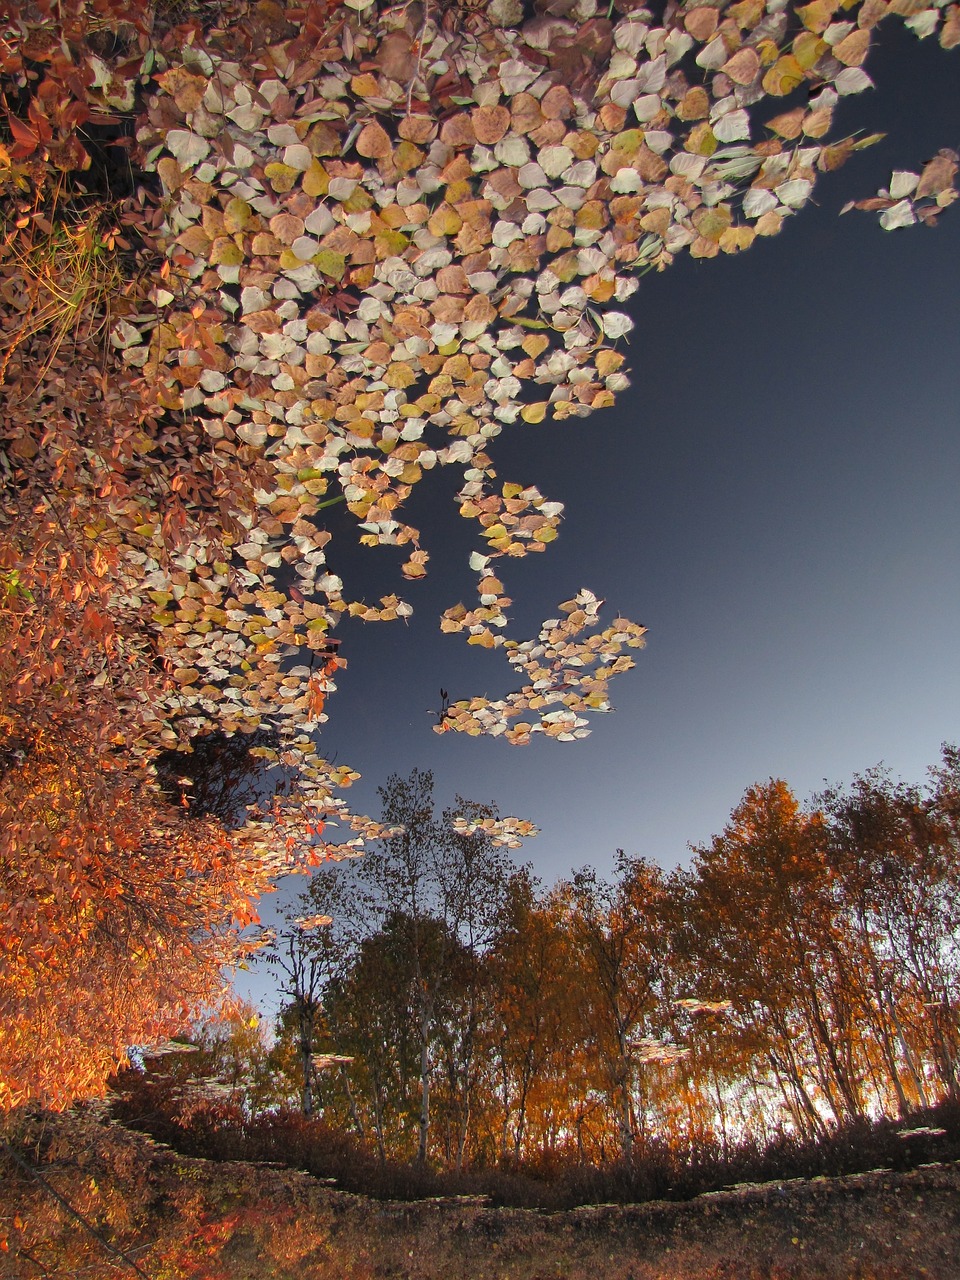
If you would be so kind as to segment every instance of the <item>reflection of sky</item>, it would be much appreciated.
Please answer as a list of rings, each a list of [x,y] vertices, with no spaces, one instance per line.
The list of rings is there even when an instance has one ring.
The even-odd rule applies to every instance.
[[[439,809],[460,793],[535,822],[543,833],[524,852],[547,882],[586,862],[608,871],[617,846],[673,866],[720,827],[749,784],[783,776],[802,797],[882,760],[907,779],[920,781],[944,739],[960,738],[958,554],[960,543],[958,396],[960,389],[960,209],[946,212],[941,226],[882,233],[873,214],[836,215],[845,199],[873,194],[895,168],[916,168],[941,146],[957,145],[960,116],[959,56],[886,27],[868,67],[880,90],[845,106],[841,129],[888,129],[888,140],[821,181],[816,198],[776,240],[760,242],[743,257],[694,262],[685,256],[663,275],[645,277],[631,304],[637,326],[628,346],[633,385],[615,408],[563,424],[507,427],[492,451],[502,479],[532,483],[567,506],[560,538],[543,555],[500,561],[517,639],[529,636],[583,585],[650,630],[635,670],[611,682],[615,715],[592,717],[593,736],[573,745],[539,740],[527,747],[430,732],[441,685],[455,698],[513,688],[505,660],[437,630],[441,609],[476,597],[466,558],[478,541],[449,498],[458,486],[455,474],[432,474],[416,489],[408,511],[432,557],[424,583],[404,583],[388,549],[359,549],[331,562],[351,596],[399,591],[417,610],[409,625],[346,623],[339,631],[349,666],[329,707],[323,749],[365,776],[348,795],[359,809],[377,814],[376,786],[391,773],[433,768]]]

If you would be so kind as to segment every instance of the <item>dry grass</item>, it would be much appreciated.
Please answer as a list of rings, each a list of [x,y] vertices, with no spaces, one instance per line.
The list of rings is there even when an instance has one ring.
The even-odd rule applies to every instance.
[[[4,195],[0,226],[0,297],[4,311],[5,347],[0,368],[1,385],[11,358],[23,344],[41,336],[46,338],[43,360],[35,371],[38,384],[64,345],[105,339],[111,325],[113,302],[126,283],[117,249],[119,234],[113,206],[104,200],[66,198],[62,174],[53,188],[24,169],[17,169],[0,153],[0,190]]]

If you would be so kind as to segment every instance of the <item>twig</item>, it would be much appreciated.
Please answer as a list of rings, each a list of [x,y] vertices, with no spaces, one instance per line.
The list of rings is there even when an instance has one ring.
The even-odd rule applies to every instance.
[[[407,115],[412,114],[412,99],[414,87],[421,74],[421,70],[423,51],[423,44],[430,15],[430,7],[429,0],[425,0],[423,17],[420,32],[416,42],[417,52],[417,60],[413,75],[408,86],[407,101]]]

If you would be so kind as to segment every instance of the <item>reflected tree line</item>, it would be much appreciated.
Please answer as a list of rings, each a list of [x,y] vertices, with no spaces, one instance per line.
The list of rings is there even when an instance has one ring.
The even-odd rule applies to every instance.
[[[438,817],[429,772],[393,777],[381,791],[384,819],[405,829],[364,859],[315,874],[270,952],[286,999],[272,1050],[246,1051],[247,1105],[255,1109],[292,1101],[355,1135],[383,1160],[413,1160],[448,1167],[592,1162],[640,1156],[650,1140],[683,1146],[705,1138],[731,1146],[746,1137],[764,1141],[786,1130],[812,1139],[859,1117],[900,1116],[958,1093],[960,1086],[957,929],[960,832],[960,751],[948,746],[924,786],[908,785],[874,769],[801,805],[783,780],[750,787],[715,839],[696,850],[690,866],[667,873],[653,862],[619,852],[609,880],[587,868],[548,888],[482,834],[460,835],[451,826],[453,814],[482,819],[493,810],[461,799]],[[300,927],[323,911],[333,923]]]

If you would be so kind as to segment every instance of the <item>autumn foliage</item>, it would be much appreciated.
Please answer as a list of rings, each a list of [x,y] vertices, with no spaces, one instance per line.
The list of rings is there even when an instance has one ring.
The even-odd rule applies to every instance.
[[[317,874],[296,909],[303,919],[326,902],[335,921],[307,931],[291,927],[284,942],[311,973],[312,1106],[384,1161],[413,1161],[449,1170],[498,1167],[532,1172],[616,1164],[629,1169],[727,1160],[745,1143],[797,1144],[827,1144],[847,1132],[852,1151],[877,1116],[906,1118],[960,1094],[960,1042],[956,1026],[960,774],[956,751],[949,747],[926,787],[908,786],[874,770],[804,806],[779,779],[749,789],[717,837],[696,852],[692,867],[667,874],[653,862],[621,854],[609,881],[587,868],[547,889],[484,840],[482,826],[465,836],[433,816],[428,774],[389,780],[384,815],[403,820],[405,834],[348,870]],[[305,992],[292,982],[272,1058],[282,1101],[298,1098],[304,1061],[297,1007]]]
[[[827,139],[838,102],[872,84],[863,66],[878,22],[899,16],[949,49],[958,42],[957,5],[739,3],[648,11],[624,0],[602,16],[593,0],[562,0],[532,14],[515,0],[488,6],[231,2],[213,7],[43,0],[0,4],[0,900],[0,1106],[36,1096],[58,1106],[94,1085],[130,1041],[148,1039],[216,993],[220,963],[242,951],[238,930],[278,874],[359,849],[385,832],[337,795],[359,775],[324,758],[316,742],[343,658],[331,633],[343,617],[385,622],[409,616],[412,606],[393,591],[369,603],[340,578],[325,510],[336,503],[362,545],[401,548],[400,577],[416,584],[430,558],[402,510],[414,487],[447,465],[463,472],[457,509],[477,527],[476,600],[445,609],[441,629],[503,654],[521,686],[502,697],[445,695],[435,728],[528,743],[536,733],[565,742],[585,736],[591,715],[610,711],[609,678],[629,669],[644,628],[622,617],[601,621],[602,602],[584,587],[526,640],[507,639],[509,594],[498,564],[545,550],[558,534],[563,511],[534,485],[500,478],[489,449],[513,425],[582,417],[609,406],[629,382],[620,342],[633,326],[623,307],[646,269],[746,250],[809,202],[816,182],[873,139]],[[253,751],[295,779],[234,832],[170,803],[154,776],[158,757],[209,734],[266,731]],[[588,932],[584,945],[608,983],[595,998],[609,1016],[592,1056],[575,1067],[589,1087],[619,1094],[621,1142],[629,1136],[627,1027],[648,1017],[621,1000],[621,961],[650,983],[657,966],[626,951],[611,958]],[[935,218],[954,198],[955,161],[946,152],[916,175],[899,174],[879,207],[890,225]],[[475,1033],[450,1053],[452,1146],[461,1151],[477,1062]],[[548,906],[559,920],[598,921],[604,913],[583,884]],[[839,1105],[853,1105],[829,1060],[820,1073]],[[510,1065],[505,1092],[529,1086],[530,1060]],[[759,127],[756,104],[782,98],[785,110]],[[589,1133],[594,1107],[577,1114],[576,1132]]]

